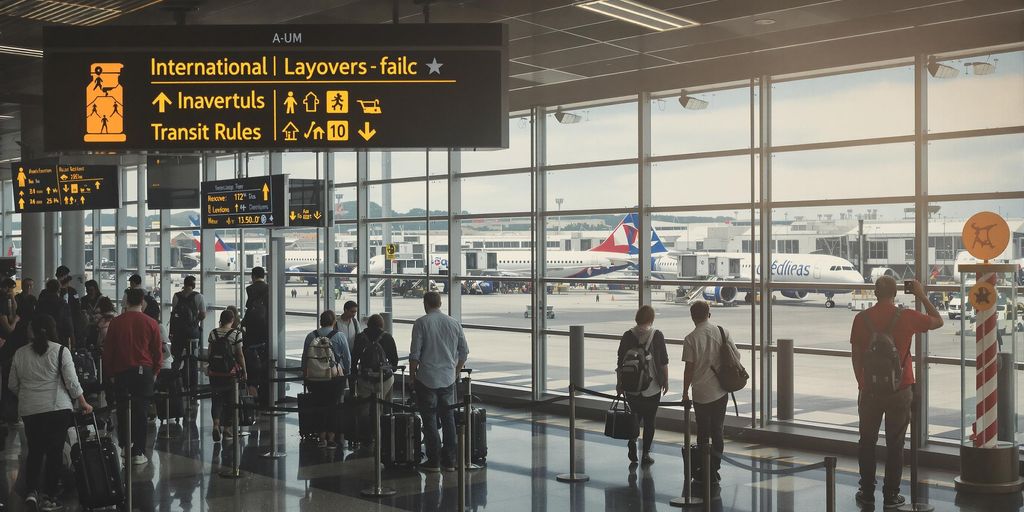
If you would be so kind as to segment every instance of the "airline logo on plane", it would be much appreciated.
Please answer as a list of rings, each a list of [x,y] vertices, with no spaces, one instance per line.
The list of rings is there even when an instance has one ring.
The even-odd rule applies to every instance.
[[[775,261],[773,260],[771,267],[771,274],[775,276],[807,276],[811,275],[811,265],[801,264],[796,264],[789,260],[785,260],[781,262]],[[761,267],[759,264],[756,271],[759,276],[761,273]]]
[[[591,250],[597,252],[603,252],[634,255],[639,255],[638,237],[639,233],[639,221],[638,214],[630,213],[623,218],[604,242]],[[668,252],[657,233],[652,228],[651,254],[659,254]]]

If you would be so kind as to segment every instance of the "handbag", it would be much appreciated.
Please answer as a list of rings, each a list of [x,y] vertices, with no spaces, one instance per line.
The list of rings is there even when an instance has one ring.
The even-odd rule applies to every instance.
[[[638,437],[639,433],[639,425],[637,419],[630,409],[628,403],[620,400],[621,394],[612,402],[610,409],[606,412],[605,425],[605,436],[615,439],[634,439]],[[622,409],[619,408],[620,402]]]

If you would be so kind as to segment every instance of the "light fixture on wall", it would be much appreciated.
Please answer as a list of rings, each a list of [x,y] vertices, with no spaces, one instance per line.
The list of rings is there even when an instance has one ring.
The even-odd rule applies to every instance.
[[[679,104],[684,108],[690,110],[701,110],[705,109],[709,106],[709,102],[705,100],[688,95],[686,91],[682,91],[678,99]]]
[[[954,78],[959,75],[959,70],[953,67],[938,62],[934,57],[930,57],[927,66],[928,72],[932,77],[941,79],[948,78]]]
[[[980,61],[970,62],[965,63],[965,67],[971,69],[975,75],[987,75],[995,73],[996,69],[995,63],[986,62]]]
[[[554,114],[555,119],[562,124],[573,124],[578,123],[582,120],[582,116],[569,112],[565,112],[560,109],[558,109]]]
[[[666,11],[645,5],[632,0],[586,0],[574,4],[578,7],[610,17],[657,31],[664,31],[697,26],[698,22],[672,14]]]

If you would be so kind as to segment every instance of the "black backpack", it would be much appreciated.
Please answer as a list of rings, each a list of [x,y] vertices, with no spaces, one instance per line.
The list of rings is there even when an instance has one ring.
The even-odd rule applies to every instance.
[[[198,306],[194,300],[198,292],[192,291],[189,295],[185,296],[180,292],[177,294],[178,298],[177,305],[172,309],[169,328],[171,335],[183,334],[188,335],[193,335],[197,329],[199,320]]]
[[[383,379],[389,379],[393,374],[393,369],[391,369],[385,350],[379,343],[385,333],[383,331],[365,347],[360,355],[360,370],[364,370],[383,373]]]
[[[869,393],[876,396],[888,396],[899,390],[903,375],[903,366],[905,359],[901,361],[892,333],[900,318],[902,311],[898,309],[889,323],[886,331],[876,331],[869,318],[865,314],[864,321],[869,330],[870,336],[869,343],[862,360],[864,389]],[[909,349],[907,355],[909,358]]]
[[[653,328],[646,344],[641,343],[638,337],[637,345],[628,349],[625,353],[616,371],[620,385],[624,393],[635,394],[640,393],[647,389],[653,380],[650,370],[650,345],[653,341],[654,335]]]
[[[724,330],[720,325],[718,328],[722,338],[719,349],[719,368],[711,367],[717,378],[721,387],[727,392],[731,393],[744,389],[750,376],[741,363],[736,359],[730,346],[731,342],[728,340]]]
[[[147,292],[144,296],[144,306],[143,313],[159,322],[161,317],[161,309],[159,304],[151,294]]]
[[[229,377],[234,375],[237,371],[237,367],[238,363],[235,356],[234,349],[230,341],[230,337],[235,330],[233,329],[222,335],[216,330],[212,331],[213,339],[210,343],[207,359],[209,375],[215,377]]]

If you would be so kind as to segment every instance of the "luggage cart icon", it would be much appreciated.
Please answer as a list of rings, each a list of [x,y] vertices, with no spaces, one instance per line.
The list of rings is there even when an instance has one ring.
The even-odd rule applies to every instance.
[[[381,114],[382,112],[379,99],[372,100],[357,100],[360,105],[362,109],[364,114]]]

